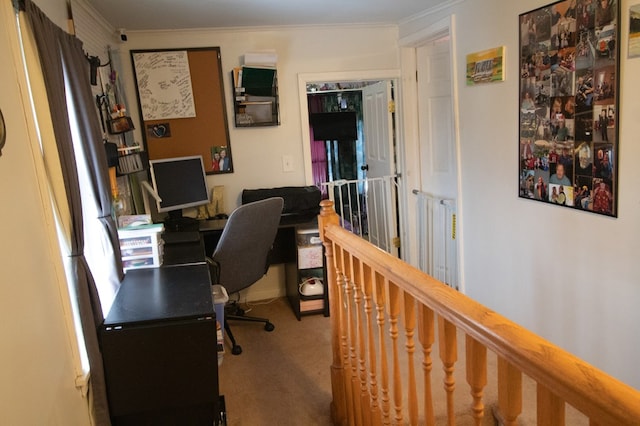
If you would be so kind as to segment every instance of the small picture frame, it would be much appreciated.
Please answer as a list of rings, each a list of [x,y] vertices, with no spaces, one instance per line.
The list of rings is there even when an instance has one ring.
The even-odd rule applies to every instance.
[[[210,166],[211,172],[216,174],[221,173],[229,173],[233,172],[233,167],[231,154],[230,147],[225,145],[220,146],[211,146],[211,154],[212,162]]]
[[[467,55],[466,60],[467,77],[466,80],[468,86],[471,86],[484,83],[488,83],[504,81],[505,77],[504,73],[505,47],[502,46],[473,53]]]

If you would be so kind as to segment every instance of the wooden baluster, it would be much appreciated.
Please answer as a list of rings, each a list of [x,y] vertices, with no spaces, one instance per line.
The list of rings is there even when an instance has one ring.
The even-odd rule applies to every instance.
[[[340,305],[338,309],[340,317],[340,351],[342,370],[342,384],[343,388],[342,393],[344,398],[345,410],[345,418],[346,424],[353,424],[348,422],[352,415],[352,405],[350,402],[350,372],[348,342],[348,313],[345,306],[348,302],[346,292],[346,286],[347,278],[345,274],[344,267],[343,248],[337,245],[335,247],[335,255],[337,270],[337,285]]]
[[[376,354],[375,329],[375,318],[373,315],[373,309],[374,307],[373,300],[375,293],[375,289],[384,285],[382,276],[367,266],[364,271],[365,281],[365,311],[367,315],[367,322],[369,329],[368,334],[369,340],[368,347],[369,355],[368,359],[369,363],[369,380],[371,404],[371,409],[370,424],[373,426],[378,426],[382,424],[382,412],[379,404],[378,397],[377,359]]]
[[[351,397],[351,382],[350,377],[351,371],[349,361],[349,344],[348,337],[349,324],[348,311],[347,307],[349,302],[348,299],[347,288],[348,278],[345,273],[344,266],[343,250],[341,246],[336,246],[336,258],[338,266],[338,289],[340,305],[339,307],[340,317],[340,349],[341,363],[343,367],[342,371],[343,375],[342,379],[344,403],[346,408],[345,415],[346,424],[353,424],[353,407]]]
[[[472,409],[476,425],[481,426],[484,415],[484,405],[482,400],[484,388],[487,383],[487,351],[486,347],[478,342],[470,336],[466,335],[465,347],[466,349],[466,377],[471,390],[471,394],[473,398]]]
[[[455,363],[457,360],[457,351],[456,328],[452,323],[439,316],[438,318],[439,344],[439,354],[442,362],[445,375],[443,382],[447,401],[447,423],[451,426],[455,425],[454,393],[455,385],[455,379],[453,375]]]
[[[498,399],[499,409],[498,418],[499,422],[505,426],[516,426],[518,417],[522,411],[522,373],[508,362],[500,356],[498,356]]]
[[[338,282],[334,252],[334,245],[325,238],[325,230],[328,225],[338,225],[339,219],[333,208],[333,202],[329,200],[325,200],[321,202],[321,211],[318,219],[319,225],[320,236],[323,241],[327,270],[327,286],[330,308],[330,319],[332,350],[331,380],[332,392],[331,413],[333,424],[341,425],[346,423],[346,403],[344,383],[344,368],[342,363],[341,346],[341,294]]]
[[[415,299],[404,291],[404,301],[403,320],[405,325],[406,343],[408,373],[408,405],[409,421],[411,425],[418,425],[418,408],[414,360],[415,346],[414,338],[416,318]]]
[[[385,311],[386,299],[385,295],[388,282],[384,276],[376,274],[375,302],[376,306],[376,315],[378,327],[378,353],[380,354],[381,382],[381,397],[382,423],[386,425],[390,424],[390,408],[389,385],[389,376],[386,344],[385,327]]]
[[[354,426],[355,422],[356,410],[354,396],[354,388],[353,384],[354,377],[357,377],[355,359],[354,336],[353,315],[352,292],[351,278],[352,274],[349,254],[343,247],[341,251],[342,257],[342,268],[344,276],[343,288],[346,324],[344,324],[345,346],[344,358],[346,376],[345,381],[349,424]]]
[[[360,290],[362,294],[362,308],[360,324],[361,345],[360,360],[361,399],[362,410],[362,420],[364,425],[372,425],[371,402],[372,398],[369,392],[368,381],[367,359],[369,359],[371,350],[371,312],[371,268],[363,262],[360,262]]]
[[[542,384],[538,383],[537,386],[537,424],[541,426],[565,426],[565,402],[558,397]]]
[[[346,398],[344,392],[344,367],[342,362],[340,329],[341,331],[342,303],[336,268],[333,243],[325,238],[325,228],[330,225],[338,225],[339,218],[333,207],[333,201],[323,199],[320,203],[320,214],[318,218],[318,227],[324,248],[324,254],[327,266],[327,289],[329,293],[329,310],[331,314],[329,318],[331,329],[331,390],[332,394],[331,409],[331,416],[333,423],[339,425],[346,424],[347,416]]]
[[[400,367],[398,343],[398,319],[400,312],[400,290],[395,283],[389,282],[389,313],[390,333],[392,349],[393,371],[393,383],[395,416],[393,421],[397,424],[403,424],[402,403],[402,387]]]
[[[352,379],[352,386],[354,393],[355,415],[356,425],[363,425],[363,394],[366,394],[366,378],[364,362],[364,338],[362,328],[362,302],[360,286],[362,276],[361,271],[361,263],[359,259],[352,255],[350,257],[350,268],[352,272],[352,284],[353,304],[354,310],[352,324],[352,346],[354,350],[352,353],[352,362],[354,373]]]
[[[431,380],[432,362],[431,353],[433,344],[435,340],[434,323],[434,315],[433,311],[424,305],[419,304],[419,319],[418,323],[419,333],[419,339],[421,343],[423,352],[423,370],[424,392],[424,409],[425,425],[430,426],[435,425],[435,416],[433,408],[433,400]]]

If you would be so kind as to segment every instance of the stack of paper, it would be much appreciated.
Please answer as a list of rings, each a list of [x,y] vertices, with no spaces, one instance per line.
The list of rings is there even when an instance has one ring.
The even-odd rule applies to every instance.
[[[250,52],[245,53],[244,58],[244,66],[261,67],[266,67],[275,68],[277,63],[277,53],[273,50],[266,50],[262,51]]]

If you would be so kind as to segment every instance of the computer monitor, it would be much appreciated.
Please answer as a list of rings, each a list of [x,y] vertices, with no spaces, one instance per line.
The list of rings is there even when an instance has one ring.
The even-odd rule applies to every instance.
[[[189,221],[182,216],[182,209],[206,204],[210,201],[202,155],[150,160],[150,172],[153,188],[162,201],[156,201],[158,213],[169,212],[169,218],[165,225],[172,221],[171,225],[177,227]]]

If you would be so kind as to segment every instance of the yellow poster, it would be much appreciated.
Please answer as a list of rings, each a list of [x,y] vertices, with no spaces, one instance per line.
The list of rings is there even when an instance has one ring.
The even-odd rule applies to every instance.
[[[504,46],[473,53],[467,55],[466,77],[467,85],[472,85],[500,81],[504,81]]]

